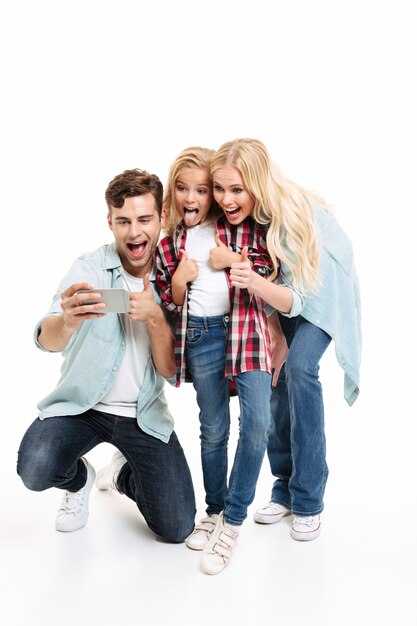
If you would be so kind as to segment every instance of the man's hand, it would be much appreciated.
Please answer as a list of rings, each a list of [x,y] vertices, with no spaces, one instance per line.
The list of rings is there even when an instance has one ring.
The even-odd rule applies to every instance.
[[[124,314],[133,320],[143,322],[153,322],[164,318],[161,308],[155,301],[153,290],[151,286],[148,273],[144,277],[143,281],[144,287],[142,292],[133,292],[129,293],[130,299],[131,312]]]
[[[241,260],[241,258],[239,254],[232,251],[222,242],[218,233],[216,233],[215,239],[217,247],[210,250],[210,262],[213,268],[217,270],[220,270],[231,267],[232,264]]]
[[[150,283],[149,273],[144,276],[144,288],[142,292],[138,292],[130,293],[130,298],[131,312],[124,314],[134,321],[145,322],[150,339],[152,356],[155,367],[162,376],[169,377],[175,374],[174,338],[170,328],[166,321],[161,307],[156,303],[153,290]]]
[[[48,350],[53,351],[58,351],[63,350],[74,333],[80,326],[84,320],[94,319],[106,315],[106,312],[101,313],[96,311],[105,307],[104,303],[89,304],[89,302],[95,302],[100,295],[100,292],[79,293],[82,290],[93,289],[92,285],[88,283],[77,283],[72,285],[61,294],[61,301],[62,315],[47,316],[42,322],[38,340],[41,345]]]
[[[98,310],[105,307],[105,303],[100,303],[90,304],[90,302],[95,302],[100,296],[100,292],[79,293],[80,291],[94,288],[90,283],[77,283],[72,285],[61,294],[61,304],[63,320],[63,329],[72,333],[76,331],[84,320],[93,319],[105,315],[105,312],[99,313]]]

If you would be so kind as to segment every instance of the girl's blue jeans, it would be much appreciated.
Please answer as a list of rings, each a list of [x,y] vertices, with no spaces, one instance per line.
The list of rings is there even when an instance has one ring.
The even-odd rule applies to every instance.
[[[271,500],[287,506],[295,515],[306,516],[319,514],[323,509],[323,499],[328,473],[326,458],[326,447],[322,390],[319,378],[319,362],[331,340],[328,334],[302,317],[289,318],[279,315],[282,329],[285,335],[289,349],[287,360],[280,372],[278,383],[273,390],[271,399],[272,429],[268,444],[268,455],[272,473],[276,478],[273,486]]]
[[[186,357],[196,392],[199,409],[202,468],[208,514],[223,512],[225,521],[233,525],[241,525],[247,515],[247,509],[254,499],[256,485],[266,449],[271,423],[270,405],[271,377],[268,372],[260,371],[245,372],[235,377],[235,382],[240,404],[239,435],[232,468],[228,481],[228,444],[230,428],[230,418],[229,403],[230,397],[229,380],[224,376],[229,315],[208,317],[199,317],[189,316],[188,320],[186,344]]]

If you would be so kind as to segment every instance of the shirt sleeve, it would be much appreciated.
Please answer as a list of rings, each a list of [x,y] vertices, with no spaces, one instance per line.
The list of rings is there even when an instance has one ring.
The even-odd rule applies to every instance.
[[[84,282],[88,282],[94,285],[99,285],[100,277],[94,266],[81,258],[77,258],[73,263],[71,267],[62,279],[59,284],[48,311],[42,317],[38,322],[34,331],[34,340],[37,347],[43,351],[48,352],[52,352],[39,343],[38,339],[40,332],[42,323],[45,318],[51,316],[57,316],[62,314],[61,299],[63,292],[74,283]],[[75,331],[68,345],[72,342],[78,331]]]
[[[300,315],[304,307],[305,303],[305,295],[301,291],[297,289],[291,284],[292,278],[292,274],[288,267],[283,263],[281,263],[281,269],[277,284],[284,286],[290,290],[293,297],[293,301],[291,309],[288,313],[279,312],[285,317],[294,317]],[[268,317],[270,314],[267,313]]]
[[[156,264],[156,286],[161,299],[161,304],[164,310],[172,314],[179,314],[183,307],[174,304],[172,296],[172,277],[175,272],[178,263],[174,252],[174,248],[172,238],[166,237],[157,246],[155,258]]]

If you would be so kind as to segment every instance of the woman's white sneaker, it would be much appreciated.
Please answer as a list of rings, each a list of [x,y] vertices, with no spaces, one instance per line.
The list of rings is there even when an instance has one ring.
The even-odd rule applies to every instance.
[[[216,525],[218,517],[218,514],[212,514],[204,518],[202,518],[186,541],[186,546],[191,549],[196,550],[203,550],[208,543],[211,535]]]
[[[268,505],[255,511],[253,518],[255,522],[262,524],[273,524],[281,521],[285,517],[291,514],[291,510],[281,504],[271,501]]]
[[[87,479],[83,488],[76,492],[65,491],[56,519],[55,526],[57,531],[66,532],[71,532],[80,529],[87,523],[89,512],[89,495],[95,479],[96,474],[93,466],[85,458],[81,458],[87,469]]]
[[[232,527],[224,525],[223,514],[220,512],[216,526],[212,533],[209,541],[207,545],[203,550],[201,564],[204,571],[208,574],[214,575],[219,573],[224,570],[229,563],[239,535],[239,527],[236,527],[238,532],[233,532]]]
[[[320,519],[320,515],[313,516],[294,516],[290,533],[292,538],[298,541],[308,541],[312,540],[316,538],[320,535],[321,525]]]

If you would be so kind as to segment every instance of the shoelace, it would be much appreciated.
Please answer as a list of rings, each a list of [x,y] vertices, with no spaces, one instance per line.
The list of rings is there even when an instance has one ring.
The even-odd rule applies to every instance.
[[[282,512],[282,507],[278,503],[272,502],[274,503],[271,503],[265,507],[264,508],[265,511],[269,510],[273,512],[271,513],[278,513]]]
[[[58,511],[58,514],[76,514],[82,507],[84,503],[85,495],[85,487],[77,492],[71,492],[65,491],[64,498],[62,503]]]
[[[295,516],[294,520],[294,524],[302,524],[307,526],[311,528],[312,526],[317,524],[317,520],[316,522],[315,516],[311,516],[305,517]]]

